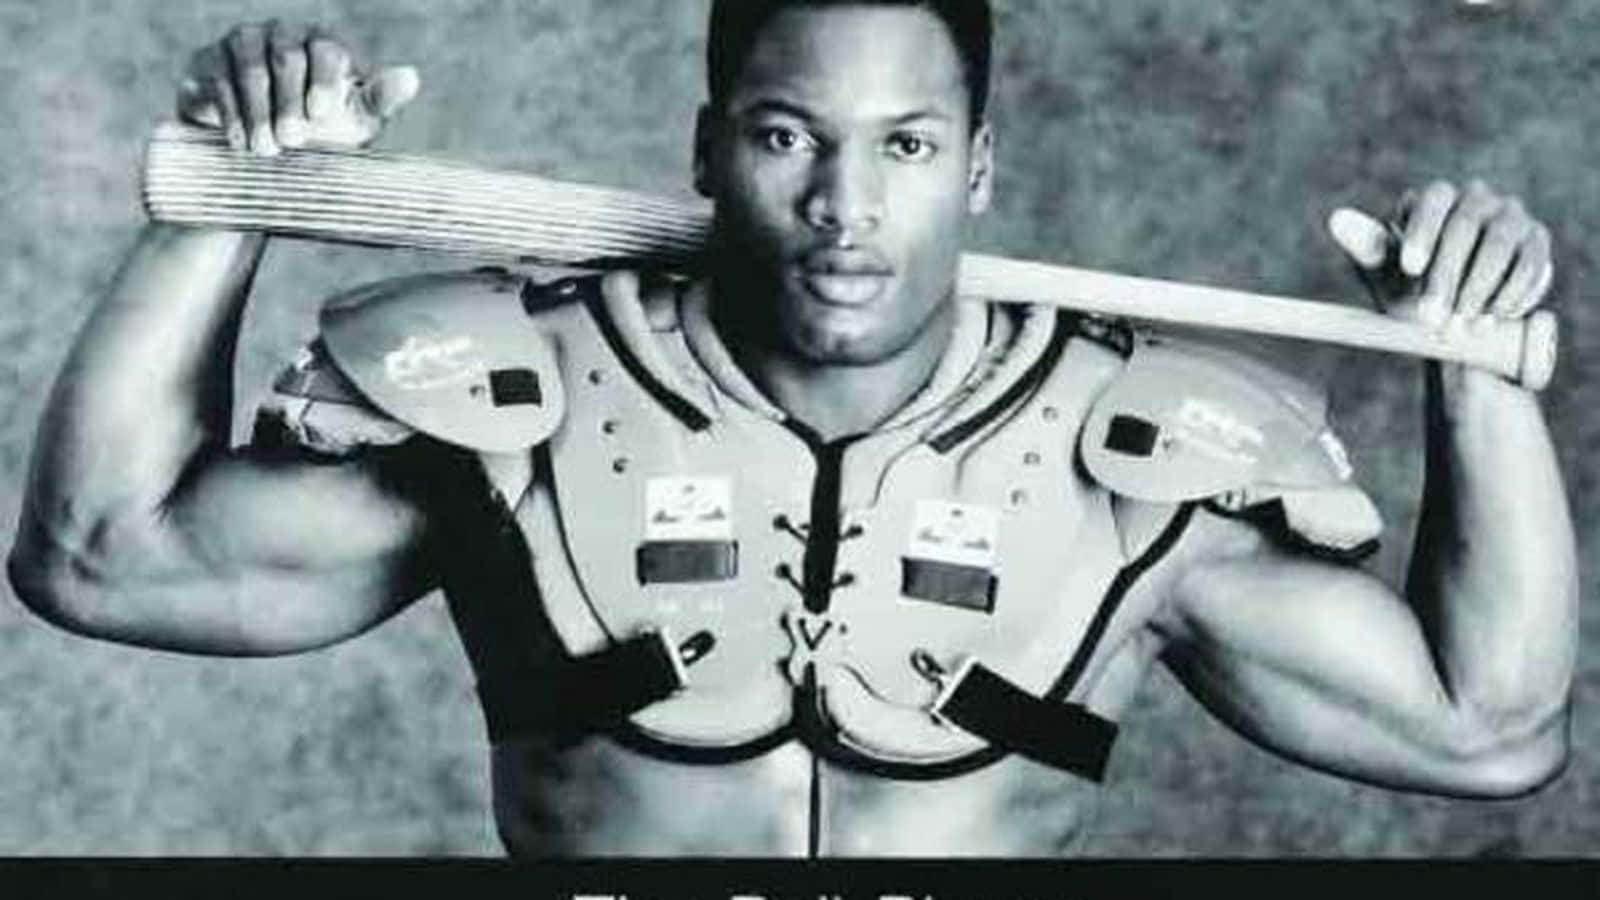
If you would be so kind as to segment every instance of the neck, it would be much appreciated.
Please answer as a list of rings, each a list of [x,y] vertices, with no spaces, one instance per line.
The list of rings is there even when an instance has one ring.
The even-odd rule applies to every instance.
[[[775,341],[756,338],[714,316],[717,327],[740,369],[777,406],[827,440],[864,433],[884,423],[908,404],[931,379],[949,344],[955,319],[953,303],[945,303],[905,348],[882,360],[867,364],[821,363],[776,349]]]

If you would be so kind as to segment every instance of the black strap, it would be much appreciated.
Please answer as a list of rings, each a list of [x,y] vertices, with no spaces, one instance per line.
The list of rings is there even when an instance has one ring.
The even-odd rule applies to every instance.
[[[951,427],[927,442],[939,454],[947,454],[1009,410],[1024,397],[1039,387],[1058,364],[1073,333],[1078,317],[1058,310],[1055,315],[1050,339],[1042,354],[1017,381],[992,402],[963,421]]]
[[[614,723],[678,688],[673,648],[652,632],[611,645],[596,653],[574,659],[558,640],[545,612],[526,541],[505,501],[495,498],[480,463],[468,451],[442,447],[431,458],[431,478],[425,485],[441,518],[433,534],[441,569],[441,578],[452,617],[472,665],[490,739],[494,742],[539,731],[568,740]],[[535,452],[535,466],[548,471],[543,449]]]
[[[660,633],[651,632],[617,643],[594,653],[540,665],[525,684],[481,680],[478,687],[491,739],[497,741],[536,731],[551,735],[577,737],[614,724],[645,707],[666,697],[682,686],[672,648]]]
[[[1034,696],[979,663],[968,667],[937,710],[943,718],[1001,748],[1096,781],[1101,781],[1119,726],[1079,705],[1044,700]]]

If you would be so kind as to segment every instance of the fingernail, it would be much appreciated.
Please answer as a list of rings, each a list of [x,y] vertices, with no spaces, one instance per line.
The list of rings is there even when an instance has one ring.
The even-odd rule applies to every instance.
[[[1424,254],[1418,246],[1408,245],[1403,249],[1401,262],[1402,270],[1408,275],[1414,277],[1421,274],[1425,267],[1427,261]]]
[[[258,125],[251,131],[251,147],[258,155],[270,157],[278,155],[279,149],[270,128],[265,125]]]
[[[303,145],[306,139],[306,122],[297,116],[282,119],[277,127],[277,135],[280,143],[286,147],[299,147]]]

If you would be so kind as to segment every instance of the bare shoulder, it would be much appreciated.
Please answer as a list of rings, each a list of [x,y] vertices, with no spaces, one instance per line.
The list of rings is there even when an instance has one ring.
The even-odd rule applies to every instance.
[[[1397,606],[1398,597],[1388,585],[1358,564],[1366,553],[1339,553],[1301,541],[1291,533],[1277,533],[1247,519],[1209,510],[1197,514],[1183,545],[1175,554],[1159,598],[1152,599],[1148,628],[1166,651],[1176,644],[1191,644],[1219,638],[1223,633],[1234,634],[1290,628],[1298,632],[1316,631],[1319,617],[1330,627],[1343,620],[1358,621],[1365,617],[1354,614],[1373,605]]]
[[[277,655],[328,645],[374,626],[432,588],[426,548],[429,529],[423,464],[408,447],[335,460],[272,448],[246,447],[218,454],[195,466],[158,509],[116,516],[84,542],[67,537],[76,532],[42,516],[24,519],[7,570],[20,599],[47,620],[85,636],[179,651],[232,655]]]

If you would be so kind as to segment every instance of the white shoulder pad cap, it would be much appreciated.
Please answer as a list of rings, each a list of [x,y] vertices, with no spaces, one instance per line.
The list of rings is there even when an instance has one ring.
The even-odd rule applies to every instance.
[[[1224,509],[1237,510],[1278,501],[1289,529],[1318,546],[1341,548],[1362,544],[1381,531],[1381,521],[1370,499],[1351,481],[1352,470],[1343,445],[1328,426],[1323,391],[1247,355],[1193,341],[1141,335],[1126,366],[1096,401],[1079,439],[1082,459],[1093,478],[1115,493],[1147,502],[1167,503],[1212,498]]]
[[[479,451],[506,453],[523,450],[544,440],[558,427],[564,412],[564,393],[552,344],[523,306],[526,279],[502,270],[487,269],[470,272],[419,275],[380,282],[334,297],[321,311],[322,338],[334,363],[375,406],[394,418],[440,440]]]

